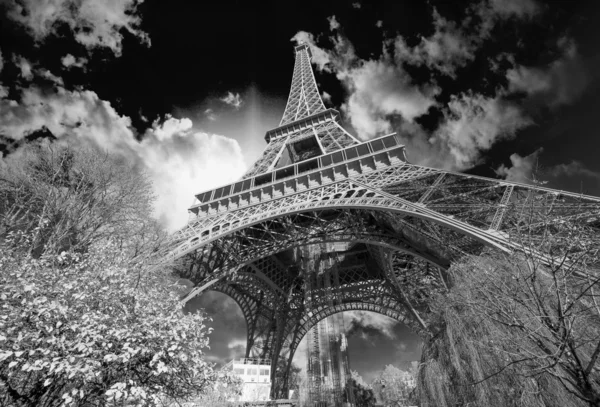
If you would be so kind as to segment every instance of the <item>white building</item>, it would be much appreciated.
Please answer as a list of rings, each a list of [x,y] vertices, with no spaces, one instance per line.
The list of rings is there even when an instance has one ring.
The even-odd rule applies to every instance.
[[[224,369],[229,369],[243,380],[242,394],[239,401],[266,401],[270,399],[271,383],[271,369],[270,360],[245,358],[246,359],[234,359],[225,366]]]

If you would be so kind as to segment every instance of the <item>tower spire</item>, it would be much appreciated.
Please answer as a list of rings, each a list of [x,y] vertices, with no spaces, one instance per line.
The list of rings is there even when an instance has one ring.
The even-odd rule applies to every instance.
[[[425,335],[429,335],[429,300],[447,291],[448,268],[466,255],[479,255],[488,247],[510,252],[523,251],[542,264],[552,264],[559,258],[570,256],[572,230],[581,230],[590,246],[600,246],[597,230],[600,216],[600,198],[500,180],[461,174],[407,163],[401,138],[392,133],[360,143],[341,127],[339,112],[323,107],[311,69],[309,49],[304,44],[296,47],[296,59],[290,96],[280,125],[266,133],[267,145],[263,154],[242,180],[198,193],[190,210],[192,216],[186,227],[171,236],[167,248],[155,254],[156,267],[172,267],[177,276],[192,281],[196,287],[184,300],[209,289],[227,294],[239,305],[247,322],[246,358],[269,359],[273,398],[287,398],[288,380],[295,351],[308,331],[320,321],[339,312],[352,310],[373,311],[389,316]],[[537,243],[546,237],[549,223],[554,228],[552,251]],[[346,349],[341,347],[330,355],[340,361]],[[327,377],[313,374],[322,384]],[[522,229],[527,229],[526,241],[522,240]],[[319,361],[329,363],[329,357],[320,357]]]
[[[360,143],[341,126],[339,112],[333,109],[326,109],[319,94],[311,65],[311,53],[307,44],[301,44],[295,47],[295,63],[290,92],[284,113],[279,126],[267,132],[265,138],[268,144],[262,155],[244,176],[244,179],[305,161],[338,150]]]
[[[285,110],[280,125],[281,126],[318,113],[325,111],[326,109],[321,99],[316,83],[311,65],[311,53],[308,45],[303,43],[295,47],[295,63],[290,92]]]

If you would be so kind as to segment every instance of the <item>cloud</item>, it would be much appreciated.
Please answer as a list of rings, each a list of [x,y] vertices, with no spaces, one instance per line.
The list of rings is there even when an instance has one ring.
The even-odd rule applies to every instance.
[[[593,178],[600,183],[600,172],[591,170],[585,167],[581,162],[577,161],[573,161],[568,164],[560,164],[551,167],[543,171],[554,177],[563,176],[574,177],[576,176],[581,177],[581,176]]]
[[[506,72],[509,92],[522,92],[526,94],[539,104],[547,105],[552,108],[572,103],[584,92],[589,81],[589,76],[573,41],[562,37],[558,44],[561,51],[561,56],[546,67],[526,67],[519,64]]]
[[[241,96],[237,93],[228,92],[227,95],[220,99],[223,103],[227,104],[234,107],[236,110],[240,108],[243,103]]]
[[[523,157],[515,153],[510,156],[511,167],[506,167],[504,164],[497,168],[496,173],[500,176],[504,177],[507,181],[521,182],[522,183],[531,184],[535,183],[536,177],[534,169],[536,169],[539,156],[543,150],[539,149],[527,156]]]
[[[14,64],[19,68],[20,72],[20,76],[24,79],[29,81],[33,79],[33,71],[32,64],[26,59],[22,57],[18,56],[14,56],[13,59]]]
[[[414,47],[409,47],[403,37],[399,36],[395,39],[394,44],[396,57],[400,63],[405,63],[418,66],[425,65],[431,69],[434,69],[448,76],[455,77],[456,68],[464,66],[475,57],[474,53],[481,40],[480,36],[468,35],[454,23],[444,18],[434,9],[433,14],[433,22],[435,29],[434,34],[427,38],[422,36],[420,43]]]
[[[324,102],[331,103],[331,95],[328,93],[324,91],[323,92],[321,96]]]
[[[329,53],[317,46],[315,42],[314,35],[310,33],[304,31],[300,31],[294,35],[290,40],[298,44],[305,43],[309,45],[312,55],[312,62],[316,65],[318,70],[321,71],[332,72],[329,66],[331,63],[331,59]]]
[[[227,343],[227,347],[229,351],[227,357],[222,361],[226,362],[232,359],[236,359],[243,358],[246,352],[247,338],[233,338]]]
[[[481,151],[489,150],[493,144],[502,139],[513,138],[517,130],[527,127],[533,123],[518,107],[497,97],[490,98],[477,94],[468,93],[452,97],[444,113],[445,120],[435,132],[433,137],[436,142],[441,142],[446,144],[450,153],[453,158],[456,169],[465,169],[477,163]]]
[[[171,230],[181,227],[187,220],[187,208],[192,202],[194,193],[233,181],[243,174],[245,168],[240,147],[236,141],[222,136],[196,131],[189,119],[168,117],[162,122],[155,122],[145,135],[141,143],[137,141],[129,118],[118,114],[109,102],[101,100],[95,92],[85,90],[69,91],[59,86],[56,92],[47,92],[33,86],[23,90],[20,101],[0,99],[0,134],[18,140],[30,133],[45,126],[56,137],[64,137],[94,146],[122,156],[149,175],[153,183],[157,197],[156,216]]]
[[[20,70],[20,76],[27,81],[32,81],[35,77],[42,78],[46,80],[54,83],[61,86],[65,86],[62,78],[55,75],[51,72],[44,68],[40,68],[39,65],[32,64],[30,61],[20,56],[15,55],[13,58],[13,62],[16,67]]]
[[[353,2],[352,5],[353,8],[357,9],[361,9],[362,6],[360,2]]]
[[[98,47],[108,48],[117,56],[121,55],[123,35],[121,30],[125,30],[146,44],[150,43],[148,35],[139,28],[141,19],[137,14],[137,7],[143,0],[24,0],[8,3],[8,17],[24,26],[37,42],[42,42],[50,35],[57,34],[59,27],[67,27],[72,31],[77,42],[90,49]]]
[[[229,342],[227,346],[228,346],[229,349],[232,349],[242,347],[245,349],[247,343],[247,339],[237,338],[239,339],[234,339]]]
[[[347,101],[342,105],[342,109],[361,138],[366,139],[392,130],[389,115],[397,115],[410,122],[427,112],[429,108],[435,104],[434,96],[441,90],[437,87],[432,85],[417,86],[401,66],[396,65],[393,59],[385,53],[380,60],[362,60],[356,57],[353,46],[344,36],[338,35],[330,38],[335,46],[330,52],[322,49],[315,43],[313,35],[305,32],[298,32],[291,40],[307,43],[312,51],[313,58],[318,70],[335,73],[345,86],[349,95]]]
[[[337,30],[340,26],[340,25],[337,21],[335,15],[332,16],[328,18],[328,19],[330,26],[330,30],[332,31]]]
[[[347,333],[354,330],[361,329],[361,330],[368,329],[376,330],[385,336],[391,339],[396,339],[396,335],[394,332],[394,327],[399,324],[397,321],[384,315],[372,312],[362,311],[347,311],[343,313],[344,322]],[[360,334],[364,333],[362,330]]]
[[[381,28],[383,26],[383,22],[382,20],[378,20],[375,25],[377,26],[375,27]]]
[[[51,72],[49,70],[45,69],[41,69],[37,70],[37,74],[45,79],[54,83],[61,86],[65,86],[62,78],[55,75]]]
[[[532,18],[541,12],[540,6],[533,0],[490,0],[489,4],[493,12],[504,18],[512,17],[523,18]]]
[[[483,1],[468,11],[467,18],[463,19],[460,25],[445,18],[434,8],[432,15],[434,33],[428,37],[421,37],[420,42],[412,48],[402,36],[398,36],[394,41],[395,54],[399,64],[403,63],[418,66],[424,65],[445,75],[455,78],[457,69],[466,66],[469,62],[474,60],[476,51],[482,46],[484,40],[488,38],[499,20],[505,19],[513,16],[521,19],[530,18],[539,12],[539,8],[536,3],[531,0],[490,0],[489,2]],[[472,19],[473,15],[479,18]]]
[[[587,168],[580,162],[575,160],[567,164],[560,164],[547,167],[543,167],[539,165],[539,158],[544,149],[540,148],[527,156],[523,157],[515,153],[510,156],[511,166],[507,167],[503,165],[496,169],[496,173],[509,181],[520,182],[530,184],[544,184],[548,181],[543,181],[544,178],[575,177],[580,177],[591,178],[600,184],[600,172],[591,170]]]
[[[402,353],[406,351],[408,349],[408,345],[405,342],[401,341],[397,343],[396,342],[395,347],[398,353]]]
[[[417,117],[426,113],[435,103],[434,97],[440,90],[433,86],[417,86],[403,70],[387,60],[379,61],[366,61],[359,66],[338,74],[349,89],[351,93],[346,103],[342,106],[342,110],[347,114],[352,125],[358,133],[359,137],[370,138],[382,133],[391,132],[391,125],[387,115],[399,115],[405,120],[411,122]]]
[[[69,69],[74,67],[79,68],[84,68],[88,61],[87,58],[82,57],[80,58],[75,58],[72,54],[68,54],[62,58],[61,61],[64,67],[68,68]]]
[[[215,121],[217,118],[217,117],[214,112],[213,109],[209,108],[207,108],[204,112],[205,117],[209,120],[211,121]]]

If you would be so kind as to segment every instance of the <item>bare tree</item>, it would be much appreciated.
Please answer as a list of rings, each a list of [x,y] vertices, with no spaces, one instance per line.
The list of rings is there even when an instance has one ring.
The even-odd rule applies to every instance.
[[[153,197],[151,185],[147,177],[125,162],[109,155],[91,149],[66,145],[53,145],[49,146],[29,145],[14,155],[0,162],[0,237],[15,231],[33,233],[33,238],[27,249],[35,258],[49,252],[59,253],[63,251],[85,251],[91,242],[109,238],[118,243],[121,248],[128,250],[132,258],[138,257],[146,250],[152,250],[164,235],[151,216]]]
[[[218,379],[211,365],[204,360],[203,349],[209,344],[203,313],[183,313],[172,276],[165,270],[148,268],[143,259],[160,244],[163,233],[151,215],[152,201],[151,186],[146,177],[127,164],[105,154],[69,146],[40,147],[30,146],[6,160],[0,160],[0,366],[0,404],[13,406],[156,405],[189,400],[210,389]]]
[[[568,221],[548,215],[540,222],[532,222],[525,211],[512,233],[512,238],[522,249],[512,254],[489,251],[480,256],[465,259],[451,268],[452,287],[448,296],[440,296],[433,306],[438,313],[441,329],[431,342],[439,341],[434,349],[426,349],[427,357],[436,357],[437,361],[425,360],[426,367],[419,373],[421,391],[437,400],[455,398],[442,388],[449,383],[462,383],[464,393],[472,392],[472,400],[480,401],[498,399],[500,392],[506,398],[503,405],[555,405],[551,398],[560,399],[560,405],[579,405],[600,406],[600,373],[598,359],[600,352],[600,311],[598,294],[600,289],[600,231],[597,220]],[[438,387],[433,383],[435,375],[447,383]],[[450,348],[445,355],[442,346]],[[459,376],[461,381],[452,381]]]

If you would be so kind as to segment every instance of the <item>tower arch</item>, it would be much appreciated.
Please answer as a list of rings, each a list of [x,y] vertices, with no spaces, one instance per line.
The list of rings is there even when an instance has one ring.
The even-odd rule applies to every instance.
[[[270,359],[275,367],[283,359],[289,364],[300,334],[319,316],[347,307],[375,307],[382,312],[403,314],[415,328],[427,333],[427,298],[438,290],[446,289],[444,270],[462,256],[480,253],[486,246],[507,251],[524,249],[517,236],[525,226],[532,240],[542,239],[548,222],[576,227],[597,221],[600,216],[600,198],[415,165],[407,161],[401,138],[393,134],[362,142],[343,129],[339,112],[325,108],[320,98],[310,63],[310,49],[306,44],[295,48],[295,65],[287,104],[280,125],[265,134],[267,145],[262,155],[241,179],[234,183],[196,194],[187,225],[171,237],[169,247],[154,258],[157,267],[172,267],[178,276],[190,279],[197,286],[187,299],[209,288],[230,293],[245,311],[249,331],[247,354]],[[272,368],[273,397],[285,397],[287,378],[276,376]],[[533,252],[542,261],[549,261],[555,253]]]

